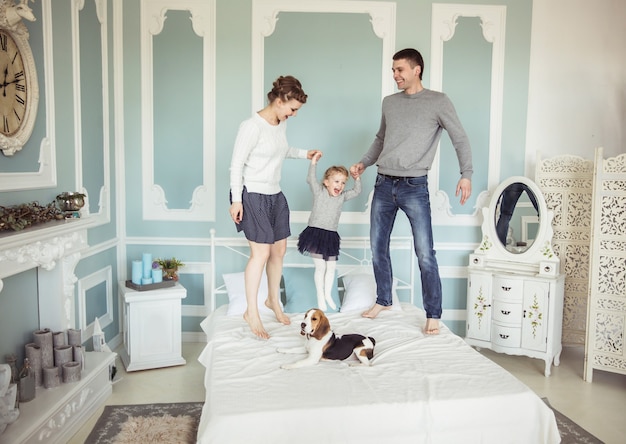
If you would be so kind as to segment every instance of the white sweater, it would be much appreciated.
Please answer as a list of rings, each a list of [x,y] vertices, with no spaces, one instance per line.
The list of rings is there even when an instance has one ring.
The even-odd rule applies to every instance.
[[[286,121],[282,121],[276,126],[270,124],[256,112],[251,118],[243,121],[240,125],[234,146],[230,169],[230,186],[233,202],[241,202],[242,198],[243,186],[250,192],[270,195],[279,193],[282,165],[285,158],[307,158],[307,150],[292,148],[288,146],[286,135]]]

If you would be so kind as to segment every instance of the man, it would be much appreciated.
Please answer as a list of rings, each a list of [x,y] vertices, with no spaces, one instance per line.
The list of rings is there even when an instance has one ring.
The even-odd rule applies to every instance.
[[[363,313],[363,317],[374,318],[382,311],[390,309],[392,302],[392,268],[389,247],[392,229],[399,209],[406,214],[412,227],[414,246],[421,274],[423,304],[428,318],[424,332],[431,335],[439,333],[439,322],[442,310],[442,292],[437,260],[435,256],[427,179],[427,173],[432,164],[443,128],[447,131],[456,151],[461,175],[456,188],[456,196],[460,195],[460,201],[463,205],[471,195],[472,160],[470,144],[452,103],[445,94],[426,89],[422,86],[422,76],[424,64],[421,54],[415,49],[404,49],[394,54],[392,69],[397,86],[401,91],[383,99],[381,125],[373,143],[361,160],[349,169],[353,176],[361,175],[366,168],[376,163],[378,170],[371,210],[371,222],[370,235],[374,270],[377,286],[377,299],[375,305]]]

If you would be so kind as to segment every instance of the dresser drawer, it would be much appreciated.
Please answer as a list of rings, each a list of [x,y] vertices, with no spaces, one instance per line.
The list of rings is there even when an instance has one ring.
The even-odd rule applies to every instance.
[[[523,295],[523,280],[508,278],[510,277],[494,277],[493,282],[493,295],[494,299],[513,301],[518,301],[521,303]]]
[[[520,303],[498,300],[493,300],[492,319],[497,322],[519,325],[521,325],[522,317],[522,304]]]
[[[517,327],[509,326],[502,325],[496,322],[492,322],[492,333],[491,337],[492,343],[498,345],[507,347],[511,347],[515,348],[520,347],[521,343],[521,327]]]

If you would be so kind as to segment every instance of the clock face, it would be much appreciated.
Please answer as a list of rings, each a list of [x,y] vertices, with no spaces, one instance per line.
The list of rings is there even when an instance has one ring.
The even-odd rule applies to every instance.
[[[28,89],[28,84],[25,71],[23,58],[20,50],[12,36],[0,29],[0,132],[8,137],[14,135],[21,127],[24,122],[24,118],[27,109]]]

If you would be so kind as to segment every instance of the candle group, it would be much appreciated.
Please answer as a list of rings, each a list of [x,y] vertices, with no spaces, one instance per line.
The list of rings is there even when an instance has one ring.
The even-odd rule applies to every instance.
[[[131,270],[131,281],[137,285],[145,285],[162,282],[162,270],[160,267],[155,269],[153,267],[153,259],[151,253],[142,253],[142,260],[133,260]]]

